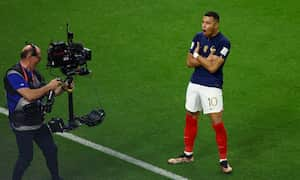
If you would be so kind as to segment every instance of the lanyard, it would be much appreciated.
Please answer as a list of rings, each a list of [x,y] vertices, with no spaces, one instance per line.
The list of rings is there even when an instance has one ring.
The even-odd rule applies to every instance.
[[[29,82],[29,79],[26,71],[24,67],[20,64],[23,74],[24,78],[26,82]],[[31,70],[30,73],[31,71],[32,82],[34,82],[34,78],[35,80],[33,72]]]

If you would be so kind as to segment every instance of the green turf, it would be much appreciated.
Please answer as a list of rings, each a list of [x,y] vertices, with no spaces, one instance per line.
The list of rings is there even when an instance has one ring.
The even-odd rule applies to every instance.
[[[86,77],[75,77],[74,106],[76,114],[83,114],[100,105],[104,107],[107,113],[105,121],[101,126],[94,128],[82,128],[74,132],[75,134],[132,156],[191,179],[296,179],[300,174],[297,170],[300,164],[299,151],[300,90],[298,69],[300,53],[299,48],[300,14],[298,1],[292,0],[241,1],[237,0],[220,1],[214,0],[209,1],[191,0],[182,1],[158,0],[70,1],[53,1],[35,0],[29,1],[11,0],[0,2],[0,35],[1,49],[0,73],[3,74],[7,68],[18,60],[18,53],[26,40],[32,41],[41,46],[44,58],[39,68],[49,81],[53,76],[46,69],[46,48],[51,40],[66,40],[65,23],[69,22],[71,30],[75,33],[75,41],[81,41],[93,51],[93,58],[89,65],[93,73]],[[214,133],[206,116],[199,124],[199,131],[195,151],[195,162],[189,165],[171,166],[165,163],[168,158],[181,152],[183,147],[184,106],[186,86],[192,70],[185,67],[185,59],[192,38],[196,32],[200,31],[201,15],[208,10],[217,10],[221,16],[221,31],[231,40],[232,50],[224,69],[224,103],[225,107],[224,118],[229,138],[229,157],[234,170],[233,174],[225,176],[219,172],[217,161],[217,151],[214,139]],[[59,148],[60,169],[65,179],[164,179],[164,178],[135,166],[61,138],[55,137]],[[9,130],[5,116],[0,115],[0,179],[9,179],[17,153],[14,136]],[[44,179],[49,176],[41,153],[36,149],[36,156],[24,179]],[[47,117],[58,116],[67,118],[67,96],[56,98],[56,103],[52,114]],[[0,93],[0,105],[5,106],[4,94]]]

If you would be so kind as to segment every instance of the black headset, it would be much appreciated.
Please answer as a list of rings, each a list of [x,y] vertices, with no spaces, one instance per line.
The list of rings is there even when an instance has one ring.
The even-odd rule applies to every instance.
[[[37,52],[36,47],[33,43],[28,44],[32,47],[32,51],[31,56],[37,56]]]
[[[31,56],[37,56],[37,54],[36,45],[35,45],[32,43],[27,43],[27,42],[24,44],[29,45],[31,46],[31,50],[27,51],[26,50],[21,52],[20,56],[22,59],[27,57],[25,56],[27,56],[29,51],[31,51]]]

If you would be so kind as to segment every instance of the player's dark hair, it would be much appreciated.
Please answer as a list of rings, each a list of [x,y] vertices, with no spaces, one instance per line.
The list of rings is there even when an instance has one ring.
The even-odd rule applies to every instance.
[[[209,11],[205,13],[204,16],[213,17],[218,23],[220,20],[220,18],[217,12],[211,11]]]

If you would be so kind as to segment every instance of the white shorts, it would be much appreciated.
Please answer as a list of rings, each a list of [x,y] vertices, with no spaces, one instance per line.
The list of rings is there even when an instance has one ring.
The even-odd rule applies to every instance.
[[[201,86],[203,85],[195,84],[190,82],[187,89],[186,96],[186,102],[185,107],[187,111],[194,112],[203,111],[204,114],[215,113],[223,111],[223,102],[222,89],[217,88],[213,87]]]

